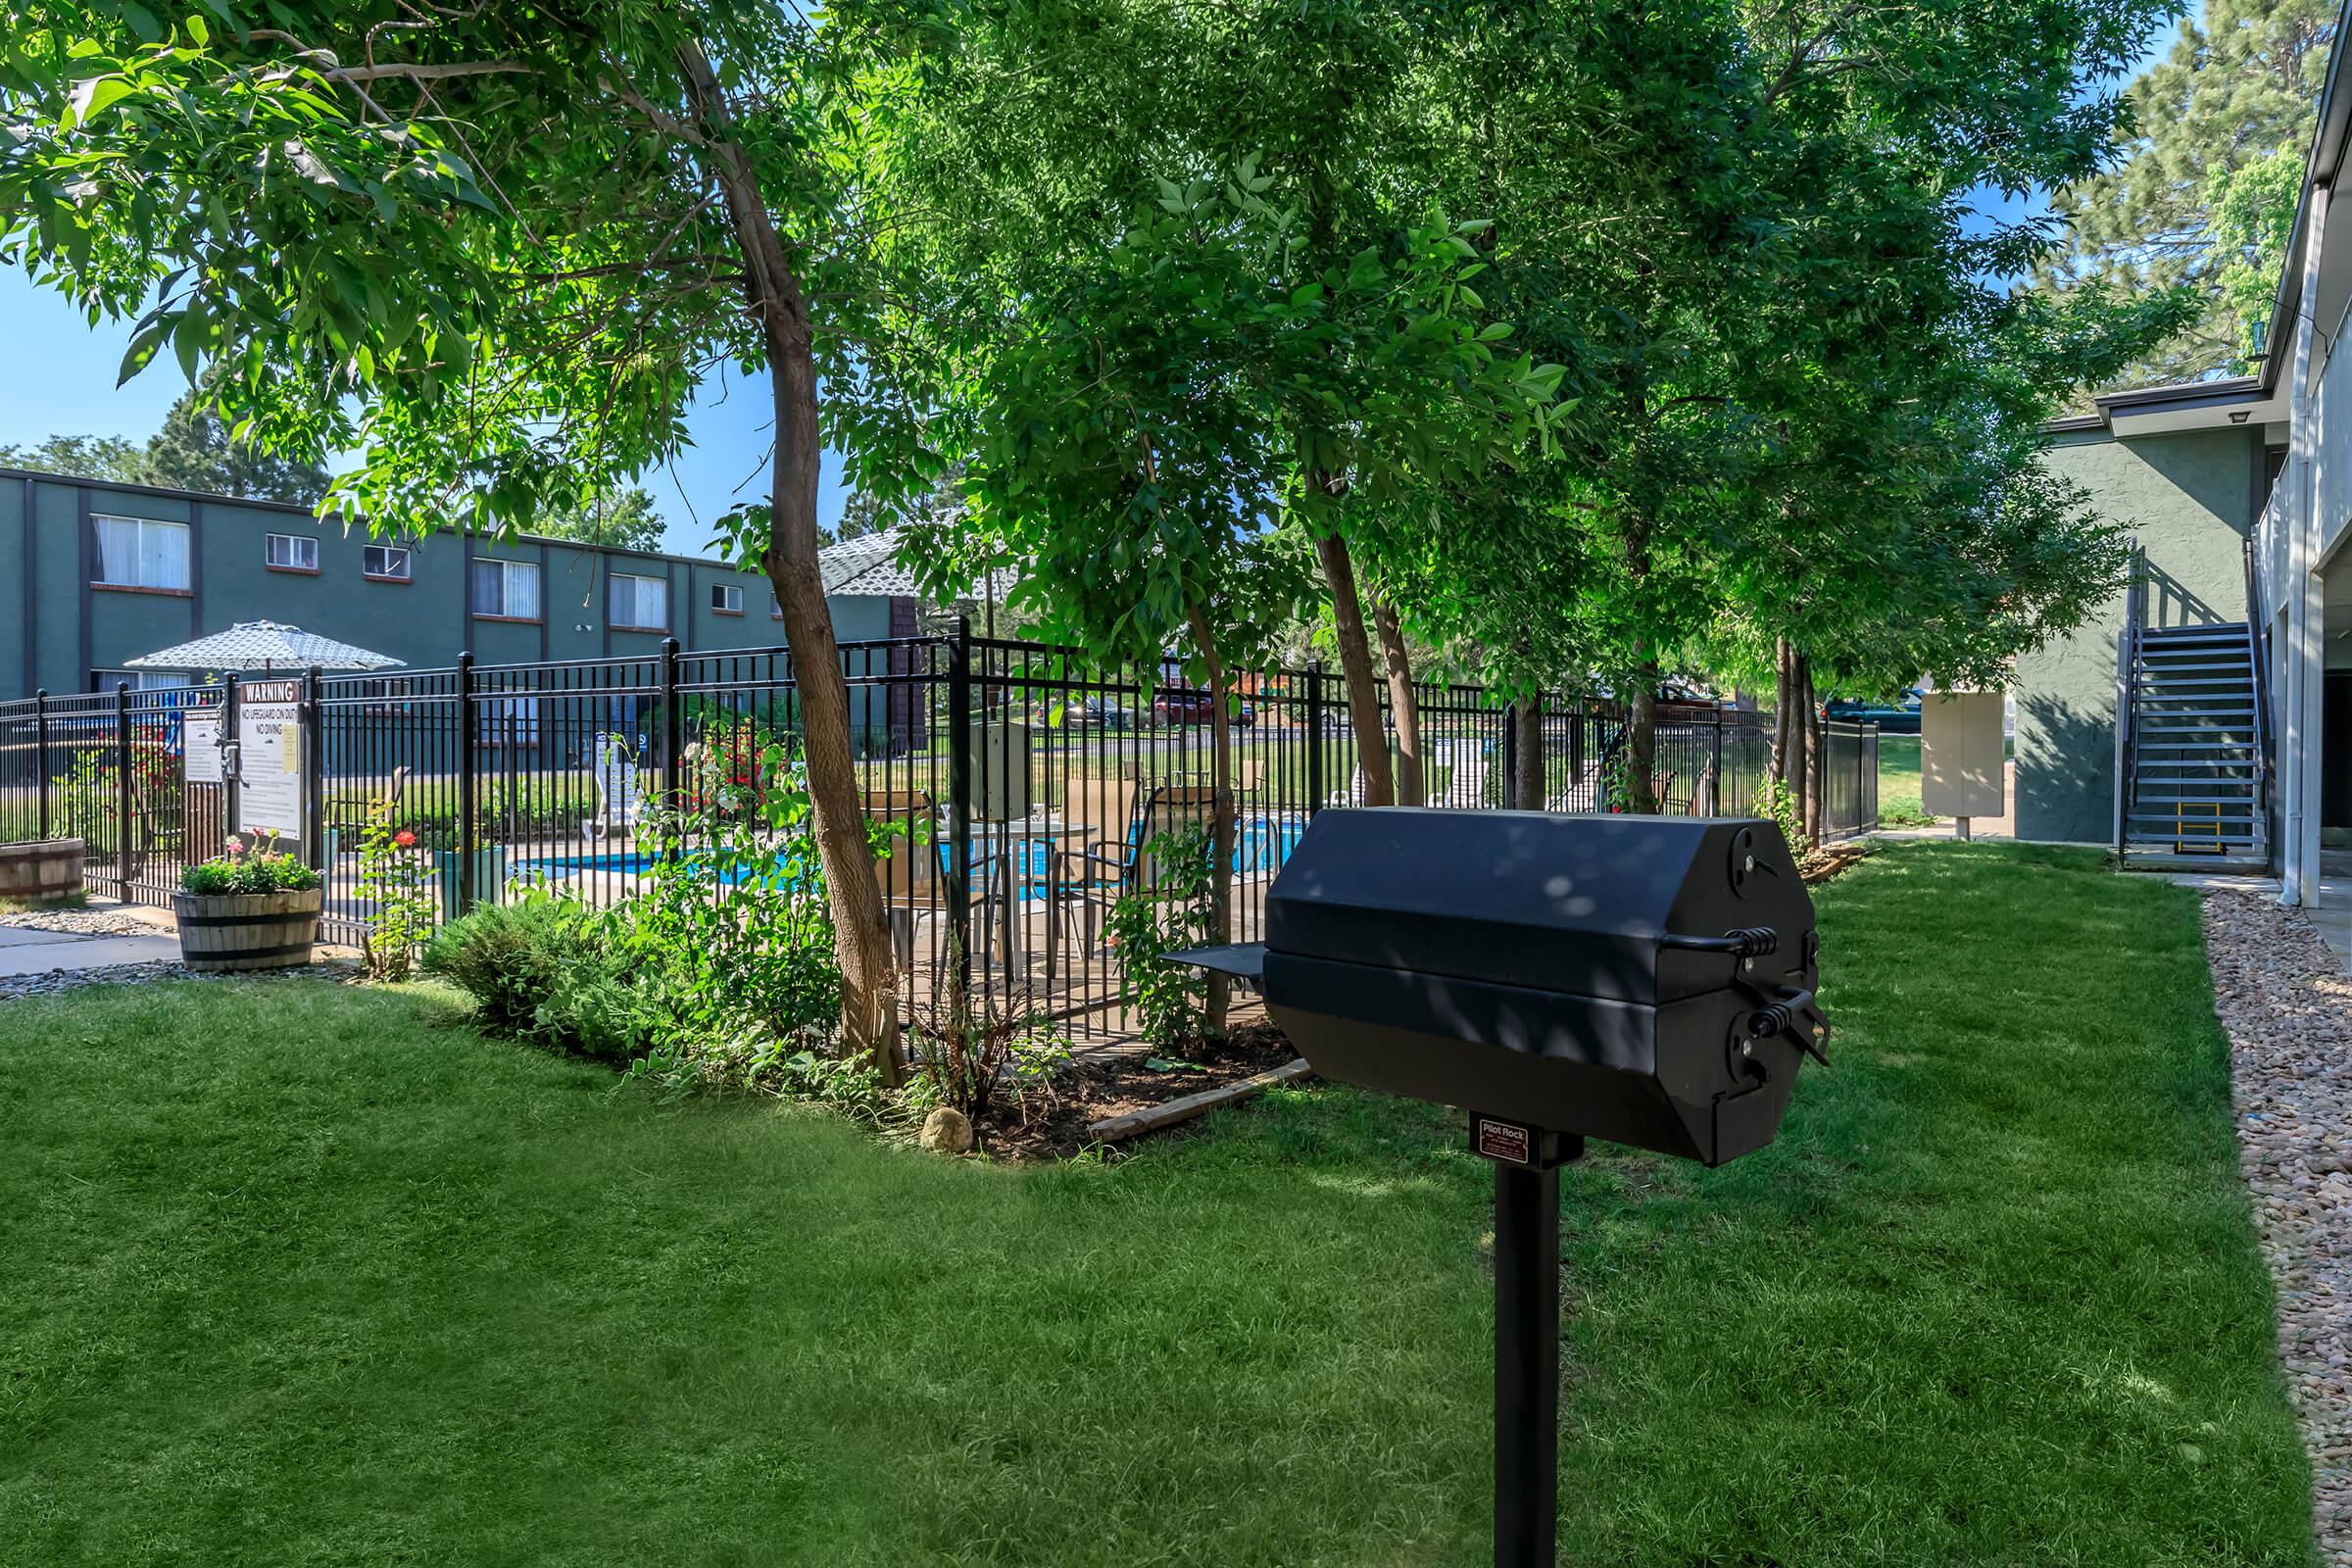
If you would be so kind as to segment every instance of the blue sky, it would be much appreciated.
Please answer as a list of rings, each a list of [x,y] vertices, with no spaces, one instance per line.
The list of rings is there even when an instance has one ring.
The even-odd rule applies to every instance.
[[[0,444],[35,444],[52,434],[110,434],[143,441],[186,385],[167,355],[119,390],[114,383],[130,323],[103,322],[95,329],[61,294],[32,285],[21,272],[0,273],[0,334],[14,366],[38,371],[0,377]],[[670,468],[643,479],[667,523],[667,548],[686,554],[706,554],[710,542],[710,520],[764,487],[769,407],[763,384],[709,386],[687,421],[694,444]],[[830,524],[843,505],[839,463],[828,454],[819,499],[820,521]],[[2015,219],[2041,207],[2034,196],[2004,202],[1988,191],[1984,208],[1987,218]],[[2141,67],[2168,51],[2177,32],[2169,27],[2150,39]]]

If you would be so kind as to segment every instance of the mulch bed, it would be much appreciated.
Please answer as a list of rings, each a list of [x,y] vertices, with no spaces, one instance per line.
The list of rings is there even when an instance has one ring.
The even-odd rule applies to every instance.
[[[1099,1146],[1089,1128],[1097,1121],[1229,1084],[1289,1062],[1298,1054],[1280,1029],[1262,1020],[1237,1024],[1222,1042],[1198,1042],[1182,1054],[1154,1054],[1134,1045],[1080,1054],[1055,1081],[1055,1100],[1050,1104],[1033,1095],[1025,1122],[1018,1106],[997,1106],[976,1127],[981,1152],[999,1159],[1045,1160],[1067,1158]],[[1189,1122],[1151,1136],[1181,1133],[1200,1124]]]
[[[1800,876],[1808,887],[1825,883],[1843,873],[1868,854],[1869,846],[1862,841],[1847,841],[1817,849],[1806,857],[1800,866]]]

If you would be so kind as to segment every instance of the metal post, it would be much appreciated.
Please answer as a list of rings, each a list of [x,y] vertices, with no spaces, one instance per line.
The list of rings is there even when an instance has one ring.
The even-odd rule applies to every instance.
[[[1533,1165],[1495,1160],[1495,1291],[1494,1559],[1496,1568],[1552,1568],[1556,1561],[1559,1298],[1559,1213],[1557,1162],[1581,1155],[1582,1139],[1560,1138],[1552,1158],[1543,1148],[1554,1135],[1534,1133]]]
[[[220,829],[223,840],[239,830],[241,806],[242,748],[239,738],[241,718],[241,675],[234,670],[223,673],[223,692],[220,733],[220,747],[222,778],[221,818]]]
[[[457,696],[458,814],[456,885],[458,916],[471,912],[476,895],[475,864],[478,846],[476,815],[476,763],[477,724],[473,675],[473,655],[468,651],[459,654],[456,666]]]
[[[1712,816],[1721,815],[1724,712],[1719,708],[1714,713],[1711,734],[1711,759],[1708,777],[1705,815]]]
[[[315,869],[327,869],[324,854],[322,726],[320,703],[321,668],[314,664],[303,675],[299,738],[304,828],[303,851],[306,863]]]
[[[44,688],[35,692],[36,743],[35,755],[37,818],[36,840],[45,842],[51,838],[51,768],[47,708],[48,694]]]
[[[1322,662],[1318,660],[1310,662],[1305,673],[1307,685],[1306,717],[1308,740],[1306,751],[1306,776],[1307,809],[1310,817],[1322,808],[1326,791],[1324,744],[1325,714]]]
[[[672,636],[663,640],[661,659],[661,693],[662,720],[660,760],[663,809],[674,812],[678,808],[682,792],[683,716],[679,697],[679,642]]]
[[[971,858],[970,811],[972,795],[970,628],[968,616],[958,615],[950,649],[949,684],[951,861],[949,870],[952,929],[959,986],[968,986],[970,969]]]
[[[116,689],[116,758],[118,773],[119,882],[118,897],[121,902],[129,903],[134,869],[134,803],[132,754],[129,717],[129,683],[119,679]]]
[[[1517,799],[1518,770],[1517,763],[1517,745],[1518,717],[1523,698],[1507,701],[1501,712],[1502,725],[1501,742],[1497,750],[1502,782],[1498,795],[1504,808],[1524,808],[1525,804]]]

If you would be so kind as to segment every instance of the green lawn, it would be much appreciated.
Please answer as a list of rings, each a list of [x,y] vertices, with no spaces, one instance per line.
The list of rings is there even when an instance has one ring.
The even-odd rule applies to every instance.
[[[1926,814],[1922,803],[1921,760],[1921,738],[1916,735],[1882,735],[1879,740],[1879,800],[1881,824],[1891,826],[1923,826],[1938,820]]]
[[[931,1160],[797,1111],[614,1095],[610,1074],[479,1038],[439,998],[293,984],[158,986],[0,1007],[0,1563],[1471,1565],[1488,1561],[1487,1171],[1461,1152],[1453,1116],[1329,1088],[1285,1093],[1118,1164],[1020,1170]],[[1569,1171],[1563,1561],[1578,1565],[2308,1564],[2307,1479],[2272,1355],[2269,1293],[2233,1166],[2224,1057],[2185,891],[2102,873],[2089,854],[1923,843],[1885,848],[1821,895],[1835,1068],[1807,1073],[1779,1146],[1714,1174],[1613,1152]]]

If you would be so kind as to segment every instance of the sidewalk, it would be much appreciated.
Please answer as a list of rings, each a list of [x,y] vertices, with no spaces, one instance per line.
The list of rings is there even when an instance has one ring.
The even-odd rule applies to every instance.
[[[177,936],[170,926],[128,915],[124,922],[150,926],[148,930],[67,931],[0,923],[0,977],[24,975],[160,961],[174,961],[180,956]]]

